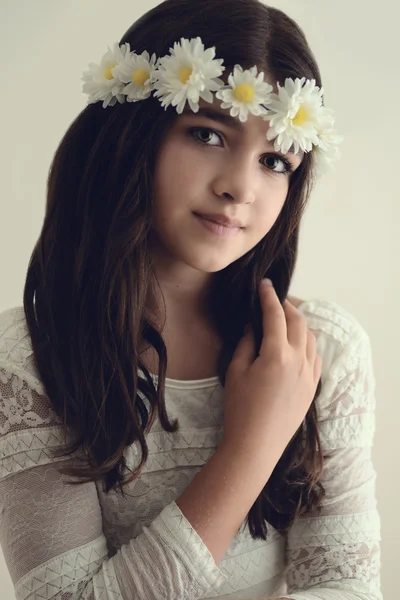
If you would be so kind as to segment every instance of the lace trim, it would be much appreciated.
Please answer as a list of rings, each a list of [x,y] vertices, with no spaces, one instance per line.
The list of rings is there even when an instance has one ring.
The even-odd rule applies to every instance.
[[[57,447],[64,444],[64,431],[60,426],[52,427],[37,428],[33,430],[25,430],[9,434],[0,439],[0,479],[35,466],[66,460],[65,457],[53,458],[51,451],[51,447]]]
[[[0,345],[0,360],[11,361],[23,365],[27,355],[32,351],[31,342],[25,318],[24,307],[15,307],[4,311],[0,314],[1,324],[2,342]]]
[[[63,591],[71,585],[77,586],[81,580],[92,578],[94,572],[101,568],[102,563],[107,556],[107,551],[106,540],[104,536],[100,536],[99,538],[79,548],[74,549],[68,552],[46,562],[28,573],[15,583],[15,593],[18,600],[35,600],[39,598],[46,600]]]
[[[328,546],[308,552],[306,548],[290,554],[289,556],[291,563],[287,573],[287,580],[288,590],[296,592],[288,598],[302,597],[301,589],[305,592],[305,598],[320,598],[324,600],[332,596],[325,594],[325,589],[332,589],[333,598],[343,600],[347,589],[350,593],[349,600],[361,598],[367,600],[381,598],[380,583],[380,571],[381,565],[379,544],[374,544],[367,548],[365,544],[344,545],[339,549]]]
[[[292,550],[306,546],[310,547],[336,546],[336,545],[368,542],[381,540],[381,523],[380,516],[377,510],[372,510],[364,513],[335,516],[329,516],[310,518],[303,518],[296,520],[288,533],[288,549]]]
[[[258,546],[251,550],[246,547],[246,553],[229,558],[223,558],[219,565],[222,572],[226,578],[226,582],[219,592],[222,594],[228,594],[242,590],[247,590],[253,586],[263,584],[265,593],[271,594],[278,583],[283,584],[285,580],[285,540],[282,536],[279,540],[275,539],[273,544],[267,544],[263,542]]]
[[[284,598],[290,600],[383,600],[381,592],[372,588],[367,590],[364,585],[352,579],[348,580],[342,579],[339,584],[336,582],[325,582],[324,587],[319,587],[316,589],[306,589],[302,592],[286,593]]]
[[[174,549],[191,571],[197,570],[199,574],[199,581],[203,575],[205,590],[214,589],[219,589],[226,581],[226,577],[221,570],[216,564],[212,555],[200,537],[181,511],[174,500],[162,510],[159,516],[160,518],[155,520],[148,529],[152,530],[159,534],[166,544],[170,546],[174,545]]]
[[[150,432],[146,438],[149,448],[149,456],[145,469],[147,473],[182,466],[202,466],[209,460],[219,443],[222,431],[219,426],[200,430],[182,430],[173,434]],[[22,470],[53,461],[50,451],[50,447],[59,447],[65,443],[64,430],[62,426],[52,426],[14,432],[0,438],[0,479]],[[325,451],[350,447],[372,446],[375,432],[375,418],[373,413],[365,413],[331,421],[320,423],[321,444]],[[135,468],[139,462],[139,452],[137,444],[133,444],[124,450],[129,468]],[[67,435],[67,442],[72,439]]]
[[[342,448],[350,448],[372,446],[375,432],[375,415],[372,411],[367,413],[363,413],[351,415],[333,420],[319,422],[319,429],[322,447],[326,450],[330,450]]]
[[[145,467],[145,472],[154,472],[179,466],[203,466],[211,457],[219,443],[222,430],[219,426],[200,430],[186,430],[170,434],[155,432],[150,432],[146,438],[149,448],[149,457]],[[0,438],[0,479],[35,466],[63,460],[63,457],[53,459],[50,448],[65,445],[64,428],[60,426],[52,426],[14,432]],[[325,451],[348,447],[372,446],[375,429],[375,420],[373,412],[320,423],[321,444]],[[132,444],[124,452],[129,468],[135,468],[139,462],[139,451],[136,444]],[[68,442],[72,439],[67,435]],[[164,443],[167,448],[163,449]]]
[[[103,563],[101,570],[93,577],[93,582],[94,600],[124,600],[119,586],[113,564],[113,559]]]

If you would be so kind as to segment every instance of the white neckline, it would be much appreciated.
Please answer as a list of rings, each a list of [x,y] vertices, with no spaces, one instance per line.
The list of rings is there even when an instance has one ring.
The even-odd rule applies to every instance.
[[[211,387],[219,384],[219,376],[214,376],[210,378],[201,379],[197,380],[181,380],[173,379],[166,377],[165,382],[165,387],[169,389],[198,389]],[[303,309],[305,305],[315,302],[315,300],[307,300],[298,305],[298,310]],[[158,376],[150,372],[150,374],[155,381],[158,382]]]

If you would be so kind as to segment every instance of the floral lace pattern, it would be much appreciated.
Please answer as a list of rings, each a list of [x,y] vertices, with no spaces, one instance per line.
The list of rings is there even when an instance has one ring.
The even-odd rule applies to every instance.
[[[132,600],[202,600],[215,598],[319,600],[380,600],[380,520],[375,497],[376,475],[371,457],[375,428],[375,385],[370,341],[366,332],[353,316],[333,302],[314,300],[299,306],[317,339],[317,350],[322,358],[322,390],[318,400],[319,425],[325,460],[323,480],[326,496],[322,512],[295,521],[287,536],[283,536],[268,523],[268,540],[253,540],[243,523],[218,565],[175,501],[213,454],[222,434],[223,414],[219,382],[214,378],[193,383],[167,380],[166,405],[170,418],[179,418],[180,429],[168,435],[157,420],[147,436],[149,459],[141,476],[126,488],[125,498],[116,489],[105,495],[100,482],[68,487],[57,469],[62,458],[54,460],[50,450],[65,442],[62,424],[52,408],[36,370],[22,306],[0,313],[0,542],[15,590],[16,600]],[[132,444],[124,453],[130,469],[139,462],[137,446]]]

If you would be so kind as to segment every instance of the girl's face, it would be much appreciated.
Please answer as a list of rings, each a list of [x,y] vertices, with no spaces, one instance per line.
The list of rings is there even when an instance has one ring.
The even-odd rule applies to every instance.
[[[212,104],[200,100],[200,112],[194,114],[187,104],[184,113],[178,116],[162,145],[156,166],[154,207],[155,211],[152,230],[160,260],[179,269],[178,263],[204,273],[212,273],[222,270],[254,248],[269,232],[279,215],[287,197],[290,176],[284,159],[291,163],[293,171],[299,167],[303,156],[290,153],[282,157],[274,151],[273,143],[265,139],[270,124],[262,118],[249,114],[247,122],[241,123],[238,117],[232,118],[229,111],[220,107],[222,102],[215,98]],[[243,226],[236,234],[228,237],[219,236],[205,227],[195,213],[224,214],[240,220]],[[202,108],[215,111],[236,123],[236,127],[200,114]]]

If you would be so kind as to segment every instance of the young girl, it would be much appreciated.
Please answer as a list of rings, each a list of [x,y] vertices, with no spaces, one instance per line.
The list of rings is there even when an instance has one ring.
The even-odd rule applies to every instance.
[[[22,305],[0,314],[0,541],[18,600],[192,600],[214,598],[321,600],[379,600],[380,594],[380,522],[375,499],[375,473],[371,458],[374,431],[375,387],[370,340],[365,330],[348,311],[331,301],[287,297],[297,258],[300,222],[315,181],[338,154],[332,111],[324,106],[320,71],[300,27],[282,12],[254,0],[167,0],[143,16],[83,77],[88,104],[63,137],[50,169],[45,222],[29,264]],[[263,278],[272,279],[273,287],[261,284]]]

